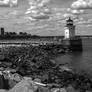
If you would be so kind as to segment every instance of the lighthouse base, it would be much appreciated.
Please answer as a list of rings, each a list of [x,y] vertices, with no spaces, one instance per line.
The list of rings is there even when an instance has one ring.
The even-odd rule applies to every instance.
[[[70,51],[82,51],[83,50],[82,45],[82,39],[79,37],[73,37],[75,38],[67,39],[63,39],[63,47],[66,49]]]

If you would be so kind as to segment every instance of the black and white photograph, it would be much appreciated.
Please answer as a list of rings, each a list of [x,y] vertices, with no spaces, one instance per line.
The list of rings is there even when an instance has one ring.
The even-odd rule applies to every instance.
[[[92,0],[0,0],[0,92],[92,92]]]

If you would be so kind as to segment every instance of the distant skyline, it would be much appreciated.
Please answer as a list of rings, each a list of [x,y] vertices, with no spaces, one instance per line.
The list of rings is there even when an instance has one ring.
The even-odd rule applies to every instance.
[[[18,32],[22,31],[23,32],[27,32],[32,34],[33,35],[52,36],[57,35],[55,36],[59,35],[59,36],[64,34],[65,19],[70,16],[74,19],[74,22],[76,26],[76,34],[85,35],[92,35],[92,0],[18,0],[18,6],[14,7],[16,6],[12,7],[0,6],[0,27],[4,27],[5,29],[5,31],[14,32],[12,31]]]

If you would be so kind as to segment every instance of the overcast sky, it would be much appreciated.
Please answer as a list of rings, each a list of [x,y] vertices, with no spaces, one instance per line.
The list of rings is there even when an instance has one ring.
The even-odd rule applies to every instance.
[[[18,5],[15,5],[17,4],[10,2],[12,3],[7,3],[7,5],[1,2],[0,5],[0,27],[5,27],[5,31],[14,31],[19,32],[21,31],[26,32],[37,35],[63,35],[64,32],[65,20],[66,19],[70,16],[74,19],[74,22],[76,26],[76,34],[85,35],[87,34],[92,35],[92,0],[18,0]],[[8,0],[3,0],[6,1]]]

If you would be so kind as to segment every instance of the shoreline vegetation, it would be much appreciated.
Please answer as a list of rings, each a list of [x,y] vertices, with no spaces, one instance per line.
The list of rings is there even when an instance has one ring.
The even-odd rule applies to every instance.
[[[0,89],[7,89],[8,91],[13,92],[15,92],[13,89],[16,88],[15,90],[17,89],[16,86],[20,84],[24,79],[28,84],[28,79],[25,79],[25,77],[30,79],[29,82],[33,85],[29,85],[34,87],[33,88],[30,92],[34,92],[34,90],[33,89],[35,89],[35,92],[46,92],[47,89],[51,92],[51,90],[53,90],[52,92],[56,92],[58,91],[57,88],[62,91],[63,89],[68,90],[63,92],[76,92],[77,89],[77,92],[86,92],[92,91],[92,78],[88,75],[85,73],[78,73],[67,65],[65,64],[66,65],[59,64],[58,66],[54,60],[54,58],[60,54],[61,55],[66,53],[63,47],[54,45],[31,46],[30,44],[30,46],[22,47],[5,47],[0,49],[0,84]],[[37,88],[36,89],[32,83],[37,79],[36,84],[37,84]],[[69,91],[69,87],[71,86],[71,89],[75,90],[73,91]],[[17,92],[27,92],[29,91],[15,91]],[[40,91],[36,91],[39,89],[40,88]],[[46,91],[41,91],[43,89]],[[14,91],[11,91],[9,90],[13,90]],[[24,83],[23,81],[22,85]],[[7,85],[7,86],[4,85],[8,84]],[[42,86],[46,85],[45,86],[45,87]],[[13,75],[13,79],[12,77]],[[2,92],[1,90],[0,92]],[[40,87],[39,86],[40,84]]]

